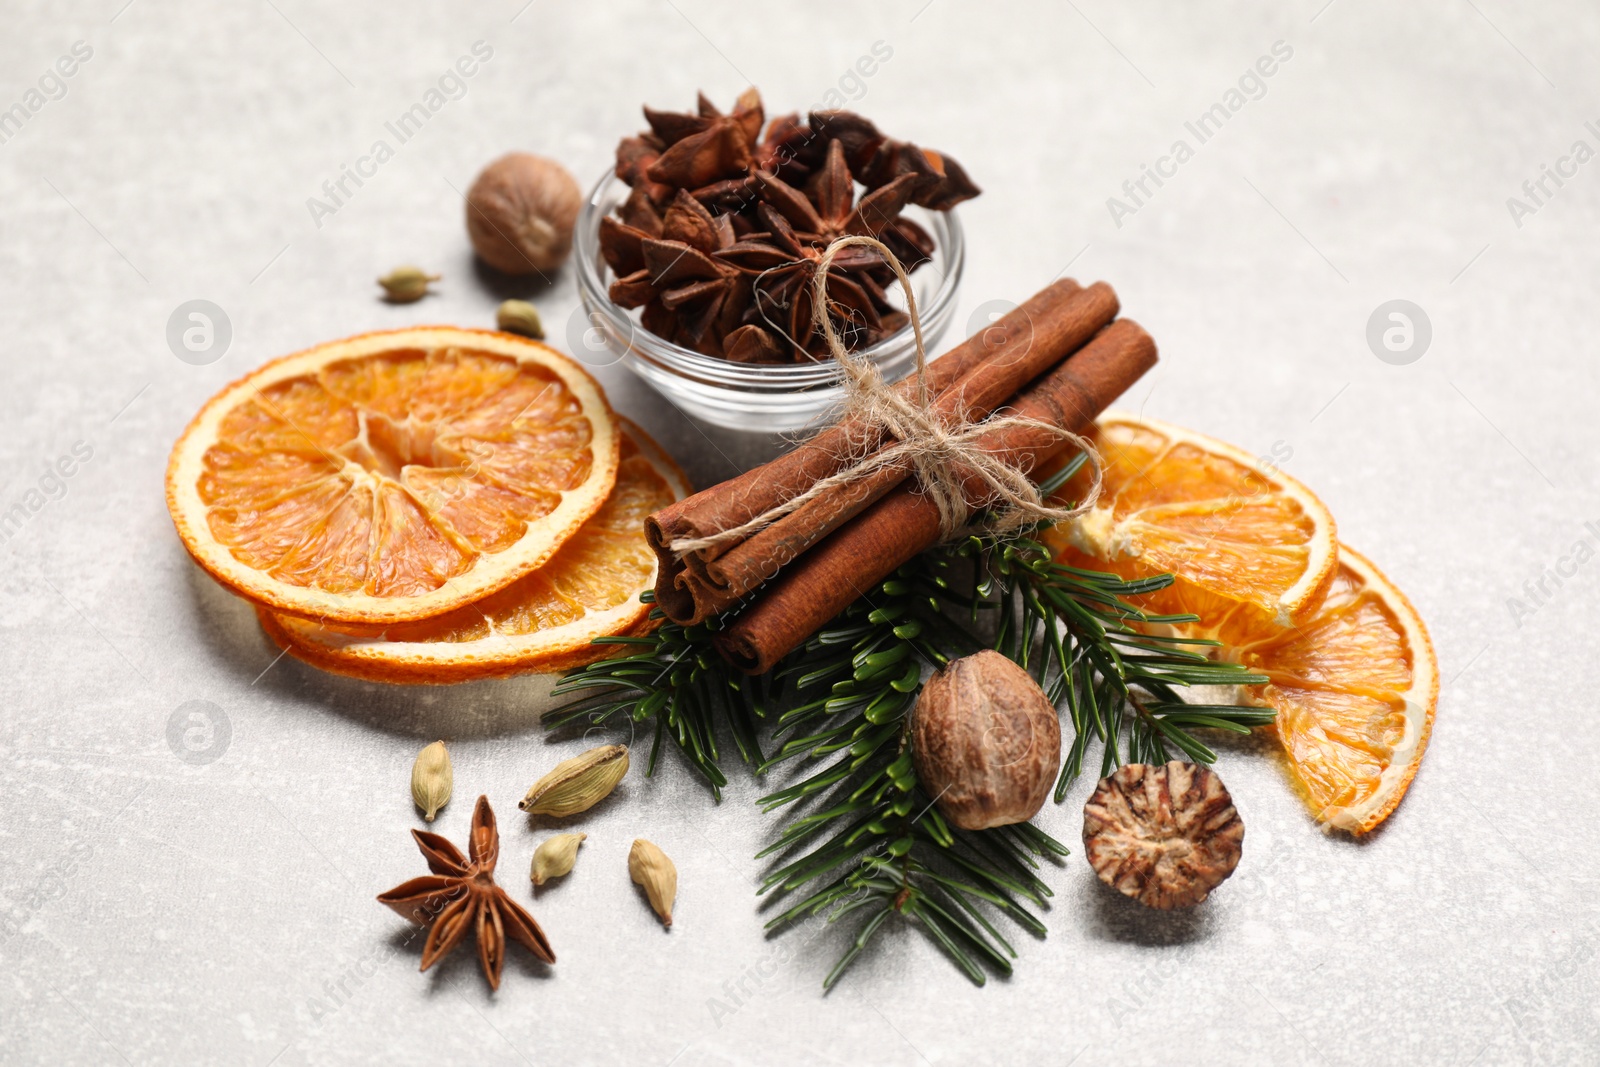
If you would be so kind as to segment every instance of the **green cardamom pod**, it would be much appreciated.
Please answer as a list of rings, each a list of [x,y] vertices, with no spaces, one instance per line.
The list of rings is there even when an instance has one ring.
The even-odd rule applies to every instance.
[[[643,887],[650,904],[666,928],[672,926],[672,910],[677,890],[677,872],[674,864],[659,847],[643,838],[634,840],[628,859],[630,875],[633,882]]]
[[[585,811],[609,795],[629,769],[628,750],[625,745],[606,745],[597,747],[560,763],[531,787],[518,806],[526,813],[564,817]]]
[[[423,811],[426,821],[432,822],[436,814],[450,799],[453,787],[453,771],[450,758],[443,742],[437,741],[423,748],[414,761],[411,780],[411,790],[415,804]]]
[[[384,289],[389,301],[397,303],[407,303],[417,301],[427,294],[430,283],[440,280],[441,275],[431,275],[414,266],[402,266],[379,278],[377,283]]]
[[[565,833],[551,836],[540,844],[534,854],[531,871],[531,878],[534,886],[541,886],[551,879],[564,876],[570,872],[574,865],[579,846],[588,836],[584,833]]]
[[[525,301],[511,299],[503,302],[498,306],[496,319],[498,326],[501,330],[518,334],[535,339],[543,339],[545,335],[540,316],[534,305]]]

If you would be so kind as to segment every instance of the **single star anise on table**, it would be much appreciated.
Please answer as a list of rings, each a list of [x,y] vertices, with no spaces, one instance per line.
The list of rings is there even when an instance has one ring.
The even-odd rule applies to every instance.
[[[616,174],[632,188],[626,201],[600,224],[600,250],[616,276],[609,295],[622,308],[641,308],[644,329],[697,351],[742,362],[783,362],[827,358],[813,319],[813,282],[817,265],[829,243],[846,235],[876,236],[911,271],[930,259],[935,245],[928,232],[900,213],[911,203],[943,212],[980,192],[957,163],[932,151],[886,137],[869,121],[848,111],[813,111],[807,125],[794,113],[766,123],[760,96],[752,89],[741,95],[732,113],[723,114],[701,94],[694,114],[644,110],[651,129],[618,144]],[[868,346],[904,327],[908,319],[887,298],[896,280],[886,261],[875,251],[854,247],[835,258],[828,282],[829,315],[848,349]],[[859,201],[854,193],[857,180],[866,188]]]
[[[420,969],[424,971],[450,952],[471,930],[475,931],[479,960],[492,990],[499,987],[508,937],[520,943],[548,965],[556,962],[552,947],[537,921],[496,884],[493,876],[499,853],[499,839],[494,815],[485,796],[479,797],[472,817],[468,857],[441,835],[413,829],[412,833],[433,874],[414,878],[377,897],[378,901],[418,924],[432,923],[423,951]]]

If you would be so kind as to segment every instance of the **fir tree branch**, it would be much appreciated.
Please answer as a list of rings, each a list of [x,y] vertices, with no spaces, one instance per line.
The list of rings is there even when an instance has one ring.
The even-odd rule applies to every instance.
[[[688,628],[666,621],[659,608],[651,608],[650,617],[658,626],[646,636],[597,638],[595,642],[637,649],[632,653],[596,662],[568,675],[554,689],[555,696],[575,696],[573,701],[545,716],[545,725],[554,728],[584,721],[597,725],[616,725],[624,719],[636,724],[654,722],[654,736],[646,774],[654,775],[664,738],[670,738],[687,761],[706,781],[717,801],[727,780],[720,766],[719,734],[730,735],[742,761],[755,768],[765,762],[758,740],[758,721],[764,717],[774,693],[771,678],[747,678],[730,668],[710,643],[720,626],[719,619]],[[653,593],[645,592],[640,599],[653,604]]]
[[[1193,623],[1196,617],[1147,615],[1129,599],[1169,586],[1171,575],[1136,580],[1060,565],[1031,535],[973,538],[924,552],[842,613],[767,676],[746,679],[724,662],[710,644],[719,622],[686,628],[664,621],[648,636],[602,639],[635,650],[568,675],[556,691],[579,699],[546,719],[551,724],[654,722],[655,740],[647,773],[653,773],[665,736],[721,798],[720,736],[731,737],[742,760],[759,776],[793,764],[792,781],[761,798],[762,810],[790,812],[761,856],[772,860],[760,891],[783,908],[767,925],[775,929],[816,917],[856,922],[854,935],[823,985],[832,988],[892,917],[913,921],[975,984],[1010,971],[1015,949],[1001,932],[1002,918],[1041,938],[1046,928],[1037,914],[1052,894],[1038,871],[1068,854],[1066,847],[1029,823],[970,833],[948,826],[918,780],[903,738],[924,673],[985,646],[973,635],[981,618],[993,625],[993,646],[1033,673],[1072,731],[1054,796],[1059,803],[1099,741],[1101,777],[1125,762],[1165,762],[1174,751],[1203,764],[1217,758],[1195,730],[1245,731],[1273,720],[1270,709],[1185,703],[1180,692],[1190,686],[1260,684],[1267,678],[1210,658],[1215,642],[1150,632],[1152,625]],[[776,748],[764,755],[758,739],[762,722],[771,727]],[[1081,459],[1041,487],[1048,495],[1076,470]]]

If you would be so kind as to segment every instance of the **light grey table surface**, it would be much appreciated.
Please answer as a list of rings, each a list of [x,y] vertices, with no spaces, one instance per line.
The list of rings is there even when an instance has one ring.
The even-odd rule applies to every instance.
[[[1598,1055],[1594,690],[1597,569],[1574,543],[1600,544],[1595,321],[1600,164],[1570,156],[1579,140],[1600,149],[1600,17],[1590,5],[1467,0],[1177,4],[744,4],[367,3],[35,2],[8,4],[0,41],[0,107],[28,113],[0,146],[0,324],[7,349],[0,401],[0,513],[24,510],[5,530],[0,603],[0,1059],[10,1062],[875,1064],[1470,1063],[1594,1062]],[[986,190],[962,208],[970,252],[956,328],[989,300],[1020,300],[1061,273],[1109,281],[1162,347],[1162,364],[1123,403],[1271,454],[1330,503],[1342,533],[1406,589],[1433,630],[1444,680],[1434,741],[1409,797],[1382,832],[1361,843],[1315,830],[1265,744],[1226,748],[1219,766],[1249,827],[1244,863],[1210,903],[1190,915],[1145,914],[1101,889],[1078,854],[1053,874],[1048,940],[1019,937],[1016,976],[974,989],[914,930],[894,929],[824,998],[819,987],[844,933],[816,926],[764,940],[753,857],[772,829],[743,773],[717,807],[675,758],[592,816],[576,873],[533,901],[522,873],[541,834],[513,806],[529,782],[583,740],[546,741],[528,682],[406,689],[349,682],[279,657],[249,612],[191,565],[173,533],[161,492],[167,449],[200,403],[264,360],[348,333],[429,321],[488,326],[504,287],[472,266],[459,195],[483,163],[514,147],[557,156],[588,184],[641,119],[638,106],[688,107],[698,87],[725,102],[755,82],[775,113],[844,96],[892,132],[949,151]],[[452,741],[457,795],[436,826],[459,841],[480,791],[500,808],[504,881],[542,920],[561,957],[548,976],[514,948],[500,993],[489,994],[469,950],[419,976],[419,940],[372,895],[422,871],[405,784],[414,751],[440,735]],[[617,366],[597,370],[617,407],[647,426],[706,484],[769,453],[772,442],[695,427]],[[307,205],[480,40],[493,56],[334,214],[315,220]],[[638,834],[661,843],[682,872],[675,927],[664,934],[627,880],[624,855]],[[224,308],[233,340],[209,366],[181,363],[165,341],[169,315],[197,297]],[[1368,347],[1368,317],[1390,299],[1412,300],[1431,321],[1431,346],[1391,365]],[[1292,52],[1204,145],[1187,129],[1279,43]],[[405,308],[377,301],[374,276],[411,260],[444,273],[437,295]],[[577,300],[571,268],[534,295],[562,348]],[[1121,189],[1182,138],[1196,151],[1136,204]],[[192,700],[218,709],[211,738],[168,738],[175,713]],[[1039,823],[1075,843],[1087,781]],[[92,54],[60,82],[46,75],[79,41]],[[849,73],[877,41],[893,53],[867,78]]]

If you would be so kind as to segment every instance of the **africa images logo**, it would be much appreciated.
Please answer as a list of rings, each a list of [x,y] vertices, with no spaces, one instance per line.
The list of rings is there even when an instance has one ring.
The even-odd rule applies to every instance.
[[[1261,100],[1268,93],[1268,82],[1294,55],[1294,47],[1280,39],[1237,78],[1236,85],[1227,89],[1218,100],[1192,120],[1184,123],[1185,132],[1194,139],[1194,145],[1185,137],[1176,138],[1167,153],[1157,158],[1153,165],[1142,164],[1139,176],[1124,181],[1121,191],[1125,199],[1114,196],[1107,198],[1106,205],[1112,221],[1119,230],[1125,218],[1138,213],[1169,180],[1177,176],[1180,168],[1196,156],[1198,148],[1213,139],[1233,116],[1243,110],[1249,102]]]
[[[394,119],[383,124],[386,132],[394,138],[395,144],[382,137],[374,141],[367,152],[350,164],[342,164],[338,175],[323,182],[322,197],[312,196],[307,199],[306,205],[316,228],[321,229],[325,218],[336,214],[379,169],[397,154],[397,146],[402,146],[414,137],[432,117],[449,103],[465,96],[468,90],[467,82],[494,56],[494,50],[486,41],[478,40],[470,46],[470,55],[462,55],[424,93],[421,98]]]
[[[59,57],[53,65],[37,78],[35,85],[25,90],[18,102],[0,111],[0,144],[7,143],[20,132],[27,123],[49,103],[64,98],[68,92],[68,82],[93,55],[93,49],[86,41],[78,40],[72,45],[69,53]]]
[[[49,504],[66,496],[69,489],[68,481],[95,455],[93,443],[80,439],[71,446],[70,452],[64,452],[53,461],[46,462],[43,473],[10,506],[0,513],[0,543],[8,542],[15,538],[34,516]]]

